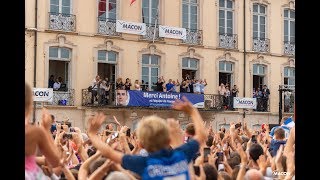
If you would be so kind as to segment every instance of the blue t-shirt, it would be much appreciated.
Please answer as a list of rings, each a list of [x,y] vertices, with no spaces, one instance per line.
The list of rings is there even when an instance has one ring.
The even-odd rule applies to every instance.
[[[276,156],[278,150],[281,144],[284,145],[286,144],[286,140],[278,140],[272,139],[271,141],[269,150],[272,157]]]
[[[173,86],[175,85],[171,83],[167,83],[166,86],[167,92],[172,92],[175,90],[171,88],[175,87]]]
[[[190,140],[189,142],[173,150],[163,149],[159,151],[149,154],[149,156],[145,157],[134,155],[124,155],[122,160],[122,164],[123,168],[130,170],[140,175],[142,179],[165,180],[169,180],[172,178],[184,179],[189,180],[190,178],[188,171],[189,167],[188,164],[195,156],[199,149],[199,143],[195,140]]]

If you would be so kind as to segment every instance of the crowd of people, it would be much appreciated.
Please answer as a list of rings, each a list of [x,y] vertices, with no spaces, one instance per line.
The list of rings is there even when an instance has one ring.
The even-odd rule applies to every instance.
[[[188,114],[191,118],[191,122],[182,130],[179,121],[173,118],[164,119],[158,116],[154,115],[144,117],[139,121],[137,129],[132,129],[122,124],[114,117],[117,128],[109,124],[104,126],[106,115],[100,111],[90,117],[85,132],[79,128],[55,122],[54,115],[44,108],[40,125],[30,124],[33,109],[32,90],[27,83],[25,89],[25,180],[48,179],[65,179],[72,180],[76,179],[113,180],[158,179],[190,179],[203,180],[228,179],[240,180],[283,179],[288,180],[295,179],[295,126],[287,126],[289,120],[294,121],[294,117],[284,117],[282,123],[278,126],[270,129],[268,124],[263,124],[260,129],[254,130],[248,127],[245,120],[243,124],[238,120],[230,123],[230,128],[221,128],[217,131],[213,130],[212,123],[202,118],[198,110],[184,97],[180,100],[176,100],[172,105],[173,109]]]

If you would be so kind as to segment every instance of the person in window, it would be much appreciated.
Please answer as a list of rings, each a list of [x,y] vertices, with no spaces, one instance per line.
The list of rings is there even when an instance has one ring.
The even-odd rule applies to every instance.
[[[117,79],[116,84],[116,89],[124,89],[124,87],[125,89],[124,84],[121,77]]]
[[[227,86],[225,87],[226,91],[225,93],[226,105],[226,109],[229,109],[230,107],[230,97],[231,93],[229,89],[229,86]]]
[[[48,82],[48,88],[53,88],[54,83],[55,83],[54,79],[54,75],[51,75]]]
[[[232,110],[236,110],[233,108],[233,106],[234,97],[237,97],[239,92],[237,85],[234,85],[234,86],[231,91],[231,100],[230,105]]]
[[[146,85],[147,86],[145,82],[143,81],[145,80],[142,80],[141,85],[141,89],[142,91],[146,91],[146,87],[147,89]]]
[[[180,86],[180,93],[187,93],[188,85],[186,80],[183,80]]]
[[[173,89],[175,85],[172,83],[172,79],[169,79],[169,81],[166,85],[166,88],[167,92],[173,92],[174,89]]]
[[[222,99],[221,99],[223,103],[223,106],[226,106],[226,101],[225,97],[226,89],[224,83],[221,83],[219,87],[218,88],[218,92]]]
[[[180,85],[178,78],[177,81],[172,81],[173,85],[174,84],[172,92],[177,92],[177,87],[181,86]]]
[[[57,91],[58,90],[60,89],[61,83],[60,83],[58,78],[56,78],[55,83],[53,85],[53,90]]]
[[[131,80],[128,78],[126,78],[126,81],[124,85],[125,89],[126,90],[130,90],[131,85],[132,87]]]
[[[195,80],[195,83],[193,85],[193,90],[195,94],[200,94],[200,84],[199,80]]]
[[[137,90],[141,91],[141,89],[142,91],[141,86],[138,80],[135,80],[134,86],[135,90]]]
[[[101,80],[99,75],[98,75],[93,79],[92,84],[92,93],[91,91],[92,95],[91,102],[93,104],[95,103],[93,102],[98,100],[98,89],[100,85]]]
[[[106,95],[108,91],[109,93],[110,85],[106,83],[108,82],[104,80],[102,82],[101,80],[100,88],[100,92],[101,100],[100,104],[105,105],[108,103],[108,100]]]
[[[202,80],[204,81],[200,80],[200,93],[203,94],[204,94],[204,89],[206,85],[207,87],[207,84],[206,79]]]
[[[156,85],[155,91],[158,91],[163,92],[164,87],[163,86],[164,82],[165,83],[164,77],[163,79],[163,75],[162,77],[157,79],[159,80],[155,83],[152,84]]]
[[[195,84],[194,79],[188,80],[189,81],[188,85],[189,83],[189,91],[187,92],[191,93],[194,93],[194,86],[193,85]]]
[[[262,92],[262,99],[263,107],[263,111],[268,111],[268,98],[269,100],[270,91],[267,86],[268,85],[263,85]]]

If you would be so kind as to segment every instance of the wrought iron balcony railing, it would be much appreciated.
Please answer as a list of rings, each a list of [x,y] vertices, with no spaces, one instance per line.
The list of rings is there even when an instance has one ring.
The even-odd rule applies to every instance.
[[[223,33],[219,33],[219,47],[229,49],[235,49],[239,48],[237,47],[238,43],[238,38],[237,34],[231,34]]]
[[[158,24],[156,28],[154,25],[155,24],[150,24],[146,23],[146,35],[141,36],[141,39],[146,40],[152,41],[154,37],[154,40],[163,40],[163,38],[161,37],[159,37],[159,28]]]
[[[253,38],[253,51],[258,52],[270,52],[270,40],[265,38]]]
[[[284,44],[284,54],[294,56],[295,54],[295,42],[289,41],[285,41]]]
[[[270,110],[270,100],[268,97],[267,99],[263,98],[257,98],[257,106],[255,110],[253,111],[264,112],[269,112]]]
[[[204,94],[204,109],[209,110],[223,110],[223,106],[224,100],[222,95],[212,94]]]
[[[98,17],[98,34],[113,36],[121,36],[121,33],[117,32],[116,31],[116,21],[115,19],[105,18]]]
[[[183,43],[195,45],[202,45],[203,41],[203,32],[202,30],[192,29],[186,29],[186,38],[184,41],[183,39]]]
[[[52,102],[48,102],[45,104],[49,105],[53,105],[70,106],[74,106],[74,98],[75,90],[73,89],[69,89],[65,91],[53,91],[53,100]]]
[[[49,12],[49,29],[56,30],[69,31],[74,32],[76,28],[76,16],[71,14],[65,14],[59,13]]]

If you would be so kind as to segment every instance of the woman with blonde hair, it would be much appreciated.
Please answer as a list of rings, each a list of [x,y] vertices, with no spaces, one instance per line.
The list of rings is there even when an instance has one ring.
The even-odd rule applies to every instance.
[[[134,86],[135,90],[139,90],[140,92],[141,88],[140,84],[138,80],[135,80]]]

